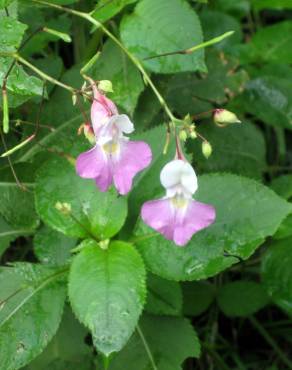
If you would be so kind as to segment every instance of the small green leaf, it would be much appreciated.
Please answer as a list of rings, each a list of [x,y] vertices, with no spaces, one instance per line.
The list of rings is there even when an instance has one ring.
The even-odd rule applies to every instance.
[[[291,315],[292,313],[292,269],[291,271],[292,257],[291,251],[292,243],[292,237],[272,243],[264,257],[262,263],[262,279],[268,293],[275,304]]]
[[[176,282],[171,281],[162,279],[150,273],[147,277],[147,302],[145,308],[146,311],[153,314],[162,315],[166,315],[175,316],[180,315],[182,307],[182,293],[180,285]]]
[[[197,15],[185,0],[141,0],[138,4],[132,14],[123,18],[121,25],[121,37],[123,42],[132,53],[141,59],[158,55],[169,52],[173,52],[190,48],[203,42],[202,32],[200,22]],[[153,72],[160,73],[173,73],[187,71],[206,71],[206,67],[204,63],[204,53],[202,49],[197,52],[189,55],[176,55],[166,56],[144,61],[144,65]]]
[[[143,262],[140,256],[132,245],[118,241],[112,242],[106,250],[102,250],[93,240],[85,240],[82,245],[82,250],[74,259],[72,265],[69,278],[69,295],[73,310],[77,317],[82,322],[89,328],[92,333],[94,343],[97,349],[107,356],[113,352],[121,350],[128,340],[134,330],[143,307],[145,299],[145,272]]]
[[[125,220],[127,212],[127,203],[125,197],[118,197],[115,190],[112,188],[106,192],[100,192],[96,186],[94,181],[80,178],[76,173],[74,166],[65,159],[58,158],[54,158],[43,165],[38,172],[36,182],[36,207],[39,214],[44,221],[50,226],[56,230],[70,236],[80,237],[84,238],[93,235],[100,239],[106,239],[116,234],[122,226]],[[71,208],[71,214],[64,214],[55,207],[59,203],[67,203]]]
[[[278,194],[284,198],[288,200],[292,197],[292,175],[283,175],[273,179],[273,181],[271,183],[271,188]]]
[[[255,313],[262,308],[268,304],[269,299],[262,285],[255,282],[249,281],[237,281],[235,282],[231,282],[224,285],[219,289],[217,298],[219,306],[226,316],[235,316],[242,317],[251,315]]]
[[[41,263],[50,265],[55,266],[61,266],[67,263],[71,256],[71,250],[76,244],[76,239],[70,238],[60,233],[53,230],[47,226],[44,226],[37,231],[34,237],[34,252]]]
[[[149,359],[143,340],[147,343],[157,370],[181,369],[182,364],[184,360],[190,357],[199,357],[200,353],[200,345],[198,337],[195,331],[187,319],[176,317],[171,317],[144,315],[139,324],[140,334],[136,331],[124,349],[115,356],[110,363],[109,370],[119,370],[123,369],[132,370],[149,370],[154,368]]]
[[[164,278],[172,280],[195,280],[202,279],[215,275],[238,261],[237,256],[243,259],[249,258],[266,237],[273,235],[283,220],[291,211],[291,205],[282,199],[267,187],[250,179],[229,174],[205,175],[199,178],[199,188],[195,196],[197,200],[213,205],[216,210],[216,219],[214,224],[194,235],[190,242],[184,248],[179,248],[172,242],[165,239],[160,235],[153,236],[153,230],[140,221],[137,231],[137,235],[146,235],[141,240],[137,239],[137,247],[141,253],[149,270]],[[231,255],[225,256],[225,251]]]
[[[0,270],[0,283],[1,287],[0,294],[1,307],[0,316],[0,343],[1,349],[0,360],[0,370],[14,370],[24,366],[42,352],[57,330],[61,319],[65,297],[65,290],[63,284],[60,283],[60,279],[64,274],[64,270],[55,270],[46,268],[40,265],[34,265],[27,263],[19,263],[12,267],[7,268],[3,267]]]
[[[214,286],[207,282],[186,282],[182,284],[183,296],[184,305],[183,306],[183,313],[188,316],[196,316],[200,315],[208,309],[211,304],[214,300],[215,296],[215,290]]]

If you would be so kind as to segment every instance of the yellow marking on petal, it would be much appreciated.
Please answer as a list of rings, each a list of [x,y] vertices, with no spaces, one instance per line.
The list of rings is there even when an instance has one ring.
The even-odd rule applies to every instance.
[[[171,198],[172,205],[176,208],[182,208],[186,207],[187,203],[188,205],[188,200],[182,197],[174,196],[176,197]]]
[[[106,153],[110,154],[114,154],[114,153],[118,152],[119,148],[119,144],[118,143],[110,142],[108,143],[107,143],[103,145],[103,149]]]

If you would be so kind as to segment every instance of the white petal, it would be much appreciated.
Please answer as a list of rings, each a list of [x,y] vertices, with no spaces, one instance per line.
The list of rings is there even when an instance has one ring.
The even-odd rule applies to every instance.
[[[198,186],[197,183],[197,177],[194,170],[191,165],[187,162],[182,160],[173,160],[165,165],[162,170],[160,176],[160,180],[162,185],[167,189],[175,187],[180,186],[182,187],[181,191],[186,191],[192,194],[196,191]]]
[[[134,126],[127,115],[123,114],[119,115],[116,115],[111,118],[112,121],[118,128],[120,130],[124,133],[129,134],[133,132],[134,130]]]

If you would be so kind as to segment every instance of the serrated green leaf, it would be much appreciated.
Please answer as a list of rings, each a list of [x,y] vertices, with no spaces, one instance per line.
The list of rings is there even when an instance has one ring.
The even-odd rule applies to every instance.
[[[67,263],[71,256],[71,250],[76,244],[76,239],[70,238],[60,233],[53,230],[47,226],[42,226],[36,233],[34,237],[34,252],[41,263],[50,265],[55,266],[61,266]]]
[[[69,236],[86,238],[92,235],[100,239],[106,239],[116,234],[122,226],[125,220],[127,213],[127,203],[125,197],[119,197],[113,188],[106,192],[100,192],[96,186],[93,180],[82,179],[77,175],[73,164],[69,163],[66,159],[59,158],[50,160],[41,167],[37,174],[35,191],[36,201],[36,209],[42,219],[51,227]],[[70,204],[71,210],[71,214],[67,215],[57,210],[56,205],[58,202]]]
[[[26,25],[11,17],[8,16],[4,17],[0,17],[0,52],[4,52],[6,53],[13,52],[17,49],[20,44],[23,35],[27,27]]]
[[[283,220],[291,211],[291,205],[282,199],[267,187],[250,179],[229,174],[205,175],[199,178],[199,189],[195,196],[197,200],[213,205],[216,210],[216,220],[214,224],[194,235],[190,242],[184,248],[179,248],[172,242],[165,239],[160,235],[152,236],[154,231],[140,221],[137,231],[137,248],[141,253],[149,270],[162,277],[172,280],[195,280],[202,279],[215,275],[239,260],[233,256],[224,256],[224,251],[242,258],[247,259],[264,240],[268,236],[273,235]]]
[[[121,49],[111,41],[107,41],[100,57],[92,68],[90,73],[94,79],[103,80],[109,80],[112,82],[114,91],[110,96],[115,102],[129,113],[132,114],[135,108],[139,96],[144,88],[141,76],[137,69]]]
[[[19,263],[12,267],[6,268],[2,267],[0,270],[0,299],[1,303],[0,320],[0,344],[1,348],[0,357],[0,370],[16,370],[25,365],[38,355],[46,346],[57,330],[61,319],[65,297],[65,290],[59,279],[64,275],[64,271],[48,269],[39,265],[34,265],[27,263]]]
[[[138,0],[113,0],[109,2],[108,0],[102,0],[97,3],[97,4],[92,16],[100,22],[103,23],[105,22],[120,12],[127,5],[135,3]]]
[[[186,358],[193,357],[199,357],[200,353],[200,344],[196,333],[189,321],[183,318],[144,315],[139,324],[140,331],[152,354],[157,370],[168,370],[173,369],[177,370],[181,369],[181,365]],[[125,348],[114,357],[110,363],[109,370],[119,370],[123,369],[132,370],[147,370],[153,368],[140,334],[136,331]]]
[[[182,304],[182,293],[180,285],[176,282],[171,281],[160,278],[150,273],[147,277],[147,302],[145,308],[146,311],[153,314],[161,315],[165,315],[176,316],[181,314]]]
[[[143,307],[145,299],[145,272],[143,262],[140,256],[132,245],[123,242],[115,241],[110,244],[108,250],[102,250],[93,240],[85,240],[82,245],[82,250],[74,259],[71,267],[69,279],[69,295],[73,310],[76,315],[92,332],[94,344],[99,351],[106,355],[121,350],[128,340],[134,330]]]
[[[229,126],[223,129],[218,127],[212,122],[205,122],[198,126],[198,132],[202,134],[211,143],[213,151],[211,156],[206,160],[201,151],[201,142],[198,140],[190,140],[187,146],[189,152],[196,153],[194,160],[195,167],[199,172],[229,172],[259,179],[261,179],[266,167],[266,146],[263,134],[256,126],[244,120],[243,123]]]
[[[155,0],[142,0],[138,4],[132,14],[123,18],[120,29],[122,41],[130,51],[142,60],[142,59],[164,53],[187,49],[203,42],[201,26],[197,15],[191,8],[185,0],[160,0],[159,2]],[[144,61],[144,65],[153,72],[160,73],[173,73],[187,71],[206,71],[204,60],[204,53],[202,49],[197,52],[189,55],[175,55],[162,57]]]
[[[231,282],[224,285],[219,289],[217,299],[220,308],[226,316],[237,317],[243,317],[251,315],[255,313],[262,308],[268,304],[269,299],[262,285],[255,282],[249,281],[237,281],[235,282]]]
[[[275,242],[270,246],[262,261],[262,280],[265,287],[273,302],[283,309],[285,311],[291,315],[292,313],[292,269],[291,271],[292,255],[291,251],[292,245],[292,237]]]
[[[66,305],[60,326],[56,334],[53,339],[46,348],[43,353],[28,365],[24,370],[65,370],[77,368],[80,370],[93,370],[91,353],[92,353],[90,346],[85,343],[85,338],[88,333],[86,329],[79,323],[68,306]]]
[[[215,298],[215,287],[211,284],[207,282],[186,282],[182,284],[183,296],[183,311],[184,315],[191,316],[196,316],[200,315],[207,310]]]

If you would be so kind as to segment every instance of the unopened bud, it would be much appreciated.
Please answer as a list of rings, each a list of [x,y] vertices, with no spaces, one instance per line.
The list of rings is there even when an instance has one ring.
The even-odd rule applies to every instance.
[[[103,240],[98,243],[101,249],[106,250],[108,249],[110,240],[108,239],[104,239],[106,240]]]
[[[108,80],[102,80],[100,81],[99,81],[98,85],[98,89],[106,93],[113,92],[113,89],[112,82]]]
[[[224,109],[216,109],[213,116],[215,124],[222,127],[226,126],[230,124],[237,123],[242,123],[234,113]]]
[[[78,135],[82,135],[81,134],[83,131],[84,135],[86,138],[90,143],[91,144],[95,144],[96,142],[96,141],[93,129],[89,123],[83,123],[78,129]]]
[[[179,136],[180,140],[184,141],[182,142],[186,141],[187,137],[187,134],[185,130],[181,130],[179,133]]]
[[[55,205],[55,207],[58,211],[64,215],[69,215],[71,212],[71,206],[70,204],[65,202],[63,203],[58,201]]]
[[[52,29],[45,27],[43,29],[44,33],[45,32],[53,35],[59,38],[68,43],[70,43],[72,41],[70,36],[67,34],[63,32],[62,32]]]
[[[212,152],[212,147],[210,143],[206,141],[203,141],[202,144],[202,152],[205,158],[207,159],[211,156]]]
[[[184,122],[188,125],[190,125],[192,123],[192,119],[190,115],[191,114],[187,114],[184,118]]]
[[[75,106],[77,101],[77,97],[76,93],[73,93],[72,96],[72,100],[73,106]]]
[[[195,131],[192,131],[190,134],[190,138],[195,139],[197,138],[197,135]]]

